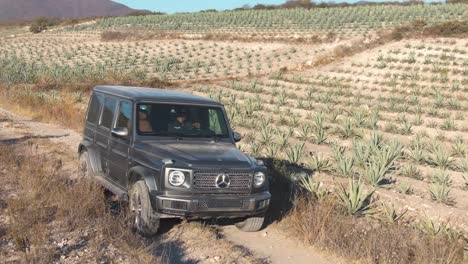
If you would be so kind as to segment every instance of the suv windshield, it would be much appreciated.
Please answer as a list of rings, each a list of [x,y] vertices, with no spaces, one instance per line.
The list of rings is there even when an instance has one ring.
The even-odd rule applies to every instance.
[[[172,137],[213,137],[228,138],[228,130],[222,109],[217,107],[169,104],[157,103],[139,103],[137,106],[137,130],[140,135],[167,136]]]

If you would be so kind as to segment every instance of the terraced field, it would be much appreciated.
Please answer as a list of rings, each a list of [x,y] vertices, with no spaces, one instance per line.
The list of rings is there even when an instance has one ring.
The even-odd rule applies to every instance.
[[[71,78],[80,75],[101,75],[108,71],[123,72],[138,72],[143,78],[156,77],[165,80],[210,79],[236,77],[243,77],[270,73],[284,67],[294,67],[306,57],[310,57],[319,50],[319,46],[304,45],[300,46],[285,44],[238,43],[214,41],[176,40],[159,40],[112,42],[101,42],[99,38],[92,35],[79,36],[54,34],[49,34],[42,36],[12,38],[5,40],[0,49],[0,63],[10,64],[20,72],[24,70],[28,76],[16,76],[11,73],[9,78],[26,78],[26,83],[39,74],[52,75],[56,78]]]
[[[468,10],[466,4],[454,4],[452,5],[423,5],[401,6],[359,6],[339,8],[290,9],[233,11],[217,13],[213,12],[187,14],[165,15],[113,18],[102,19],[91,25],[69,27],[65,30],[77,31],[126,30],[124,29],[174,32],[192,34],[222,33],[233,34],[239,36],[260,35],[266,37],[305,37],[312,35],[332,32],[339,35],[348,37],[365,34],[377,29],[392,28],[420,19],[428,21],[432,25],[443,21],[466,18]]]
[[[245,140],[241,147],[257,156],[270,157],[288,161],[292,163],[302,163],[309,168],[322,172],[319,179],[329,182],[329,188],[345,178],[361,178],[369,185],[380,189],[398,203],[411,207],[421,213],[446,219],[450,218],[466,229],[468,225],[466,218],[468,210],[468,119],[467,115],[468,105],[468,41],[454,39],[432,39],[421,41],[416,40],[393,43],[368,52],[368,56],[357,55],[344,63],[330,65],[323,69],[305,71],[254,80],[225,82],[211,87],[198,87],[197,92],[223,101],[228,107],[231,119],[237,128],[244,132]]]

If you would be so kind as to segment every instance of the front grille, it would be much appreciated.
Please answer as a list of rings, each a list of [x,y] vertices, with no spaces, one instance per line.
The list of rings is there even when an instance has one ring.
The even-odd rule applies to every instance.
[[[247,170],[243,171],[238,170],[228,171],[206,170],[195,170],[193,174],[193,178],[194,180],[193,184],[195,191],[202,193],[249,193],[251,188],[253,175],[252,172]],[[225,188],[221,188],[217,187],[216,182],[216,178],[221,174],[225,174],[229,176],[230,180],[229,186]]]

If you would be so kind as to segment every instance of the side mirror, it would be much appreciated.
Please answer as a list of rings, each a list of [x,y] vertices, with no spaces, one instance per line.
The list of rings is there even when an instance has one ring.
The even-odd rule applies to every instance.
[[[237,142],[241,141],[241,134],[237,132],[233,132],[234,141]]]
[[[119,137],[124,138],[128,136],[129,132],[127,128],[125,127],[120,127],[112,129],[111,134],[116,137]]]

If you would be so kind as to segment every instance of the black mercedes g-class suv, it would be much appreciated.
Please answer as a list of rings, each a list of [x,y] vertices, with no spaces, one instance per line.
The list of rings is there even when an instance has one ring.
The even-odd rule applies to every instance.
[[[269,192],[265,166],[262,161],[254,159],[237,149],[234,143],[240,141],[240,134],[232,131],[222,104],[210,99],[183,93],[158,89],[115,86],[99,86],[94,88],[89,104],[85,124],[83,141],[79,145],[80,172],[85,176],[93,177],[107,189],[124,199],[128,199],[134,227],[143,235],[154,235],[157,231],[161,218],[240,218],[236,226],[243,231],[257,231],[261,229],[271,196]]]

